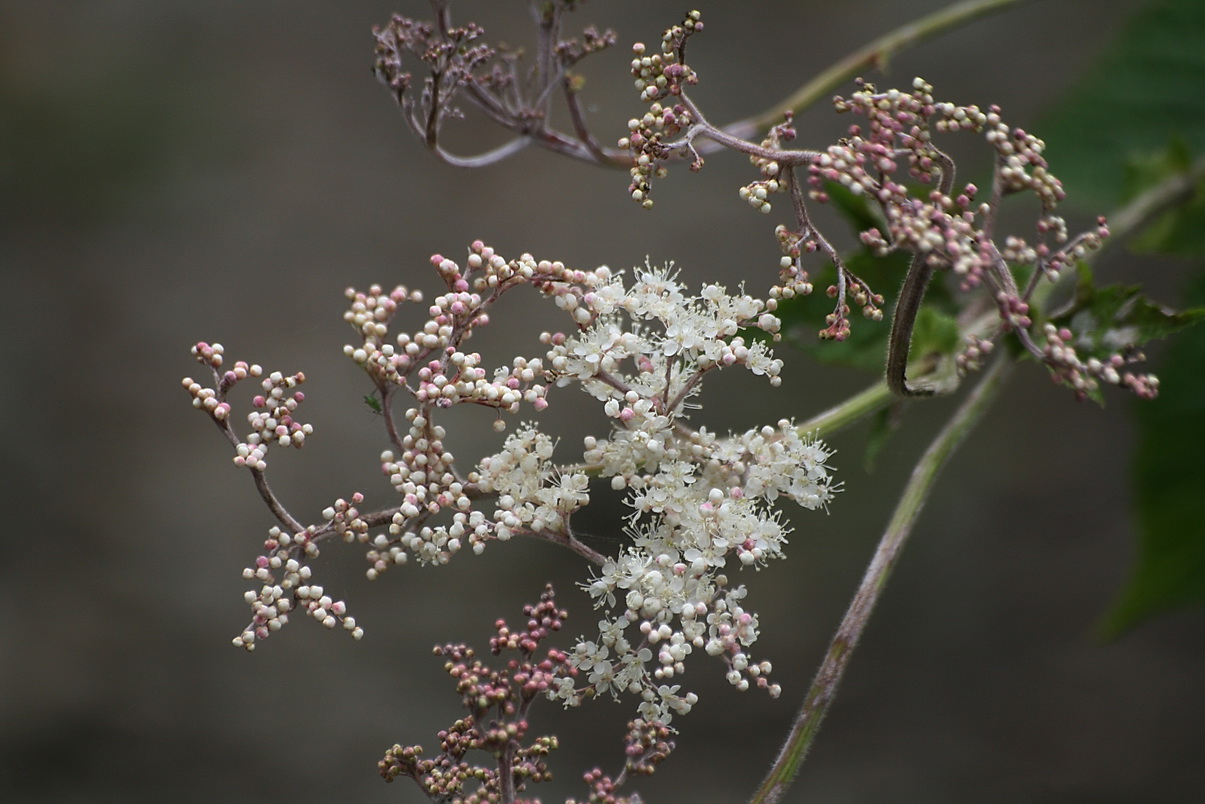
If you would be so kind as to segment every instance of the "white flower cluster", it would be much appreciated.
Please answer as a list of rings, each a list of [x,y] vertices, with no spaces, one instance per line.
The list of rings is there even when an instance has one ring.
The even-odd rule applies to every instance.
[[[779,685],[768,683],[769,662],[754,663],[746,652],[758,637],[758,618],[740,605],[747,592],[743,586],[730,587],[725,571],[732,557],[736,567],[757,565],[781,555],[789,529],[770,505],[781,495],[810,510],[826,506],[836,490],[825,462],[831,453],[817,442],[802,438],[788,420],[774,428],[766,427],[720,441],[704,431],[683,439],[670,421],[660,436],[641,441],[651,448],[637,456],[626,430],[607,442],[588,441],[585,457],[589,463],[615,468],[636,461],[641,469],[612,475],[612,485],[629,489],[628,503],[634,510],[628,532],[631,542],[623,554],[606,563],[587,588],[597,605],[615,612],[600,622],[598,640],[581,640],[573,654],[573,662],[589,678],[586,691],[565,685],[554,693],[570,704],[587,694],[635,692],[642,696],[641,717],[667,722],[673,714],[689,711],[696,697],[667,682],[684,671],[684,659],[696,649],[721,658],[729,666],[728,681],[742,690],[754,684],[777,696]]]
[[[607,403],[606,412],[630,428],[653,416],[676,416],[696,390],[703,371],[742,364],[755,374],[769,376],[772,385],[779,385],[782,364],[761,341],[748,342],[739,333],[746,328],[757,328],[774,335],[781,322],[766,310],[765,302],[747,295],[729,296],[722,285],[705,285],[697,297],[687,298],[671,269],[644,266],[631,288],[624,289],[622,276],[600,268],[594,274],[602,283],[581,299],[570,296],[557,297],[562,306],[585,307],[588,314],[574,318],[592,323],[573,336],[544,334],[543,340],[551,345],[546,361],[561,387],[577,379],[595,397]],[[620,368],[628,360],[634,361],[630,371]]]
[[[724,660],[730,682],[743,690],[754,684],[776,695],[780,688],[768,682],[769,662],[754,663],[746,652],[759,635],[756,615],[743,609],[744,586],[731,587],[725,573],[730,557],[740,566],[755,566],[781,555],[789,529],[771,506],[782,496],[810,510],[826,506],[835,490],[825,463],[831,453],[820,444],[801,436],[789,421],[725,439],[687,427],[684,414],[704,375],[715,368],[740,365],[778,385],[782,365],[762,341],[748,341],[739,333],[749,327],[775,334],[780,324],[761,301],[744,294],[730,295],[719,285],[706,285],[697,296],[688,296],[671,271],[644,266],[629,289],[616,274],[579,300],[588,307],[590,324],[571,336],[545,334],[551,347],[545,362],[560,386],[574,381],[599,400],[616,425],[608,438],[587,437],[583,457],[586,467],[628,494],[630,543],[622,554],[606,562],[587,588],[599,607],[611,610],[600,623],[598,638],[579,641],[570,661],[586,676],[585,688],[566,682],[551,693],[569,705],[591,695],[633,693],[641,695],[640,717],[663,722],[689,711],[697,697],[672,683],[695,648]],[[508,441],[508,452],[483,460],[480,471],[500,493],[508,528],[528,522],[545,526],[586,500],[585,473],[575,470],[556,475],[550,469],[552,441],[530,429]]]
[[[399,434],[398,449],[382,454],[382,467],[403,499],[386,533],[372,538],[370,577],[412,556],[422,563],[445,563],[465,546],[480,554],[488,542],[523,533],[570,541],[572,515],[590,501],[589,477],[608,479],[613,490],[626,490],[631,512],[626,551],[606,562],[588,587],[598,606],[609,610],[596,639],[579,641],[571,661],[588,679],[583,688],[567,680],[552,693],[569,705],[596,694],[630,692],[642,696],[641,718],[665,722],[690,709],[696,698],[672,683],[696,648],[722,658],[736,687],[760,686],[777,695],[778,686],[768,683],[769,663],[754,663],[746,653],[758,635],[757,616],[743,608],[744,586],[731,586],[724,571],[780,557],[789,529],[773,506],[781,496],[810,509],[826,506],[834,491],[825,462],[830,452],[799,434],[789,421],[726,439],[688,426],[686,414],[707,372],[739,365],[777,385],[782,366],[765,341],[776,337],[780,323],[765,301],[711,283],[692,296],[669,266],[637,268],[632,282],[605,267],[581,272],[525,255],[511,262],[476,242],[464,267],[440,256],[431,260],[451,290],[430,305],[431,319],[418,334],[398,336],[395,348],[384,339],[398,304],[417,296],[402,287],[387,295],[374,286],[367,294],[349,292],[351,321],[363,337],[363,345],[345,351],[380,381],[404,384],[417,403],[404,414],[410,430]],[[575,384],[594,397],[614,424],[607,437],[587,437],[579,465],[559,465],[552,460],[556,442],[533,424],[524,425],[462,479],[443,445],[444,429],[431,420],[447,405],[470,402],[513,412],[522,400],[541,410],[549,389]],[[540,339],[548,349],[543,358],[518,358],[487,381],[478,356],[460,347],[503,291],[520,284],[536,285],[574,322],[568,332],[545,332]],[[451,525],[427,522],[440,509],[452,513]],[[478,502],[487,494],[495,499],[492,514]],[[769,338],[749,339],[749,330],[760,330]]]
[[[287,622],[290,611],[302,610],[326,624],[362,633],[342,602],[330,600],[300,560],[317,556],[317,543],[332,536],[366,544],[370,579],[412,558],[421,564],[444,564],[464,548],[480,554],[488,543],[527,534],[564,544],[595,562],[598,573],[585,585],[604,615],[596,638],[581,639],[570,655],[581,676],[563,679],[549,694],[570,705],[596,695],[630,693],[641,696],[640,718],[663,722],[690,710],[697,698],[674,683],[695,650],[722,658],[734,686],[780,690],[768,681],[769,663],[752,661],[747,652],[758,636],[758,617],[743,607],[746,589],[730,583],[726,572],[781,557],[790,530],[776,506],[786,498],[807,509],[824,508],[836,492],[826,462],[831,453],[788,421],[727,438],[690,426],[687,415],[707,373],[738,365],[778,386],[782,364],[769,349],[781,326],[771,303],[710,283],[691,295],[670,266],[637,268],[630,283],[604,266],[588,272],[525,255],[509,262],[478,240],[463,266],[438,254],[431,260],[448,289],[430,302],[420,330],[390,335],[390,326],[402,303],[424,301],[421,293],[403,288],[346,292],[351,305],[345,317],[360,337],[344,351],[373,378],[392,448],[381,454],[381,468],[401,498],[394,509],[361,514],[359,494],[324,511],[325,524],[274,530],[256,564],[244,573],[263,586],[246,594],[255,619],[236,642],[248,648]],[[442,410],[465,403],[513,414],[523,402],[542,411],[552,389],[577,384],[599,403],[613,424],[606,435],[586,437],[579,463],[554,462],[555,439],[527,423],[508,436],[500,449],[463,474],[445,443]],[[479,354],[465,350],[465,342],[489,320],[490,309],[506,291],[524,284],[538,289],[571,318],[567,331],[542,333],[543,357],[519,357],[488,375]],[[270,440],[299,447],[310,430],[292,420],[302,375],[271,374],[253,403],[253,436],[235,446],[244,464],[263,459],[242,449]],[[631,508],[623,551],[609,559],[575,538],[570,519],[590,501],[591,478],[606,480]],[[215,416],[227,386],[255,371],[240,364],[212,392],[186,379],[196,404]],[[220,370],[221,348],[198,343],[198,359]],[[397,417],[392,403],[399,396],[410,405]]]
[[[516,532],[565,533],[570,514],[589,502],[588,475],[579,469],[559,471],[550,463],[555,445],[550,437],[537,431],[533,425],[528,425],[508,438],[501,453],[482,459],[479,469],[481,489],[497,495],[494,536],[504,541]]]
[[[641,718],[664,722],[691,709],[696,697],[672,682],[696,648],[723,659],[733,685],[780,690],[766,679],[770,664],[753,662],[746,652],[759,635],[756,615],[743,609],[744,587],[730,585],[726,569],[757,565],[781,555],[789,529],[773,506],[781,496],[811,510],[827,505],[835,489],[826,466],[830,451],[798,433],[789,421],[725,439],[688,426],[686,414],[707,372],[739,365],[777,385],[782,365],[765,342],[776,337],[781,323],[766,302],[710,283],[693,296],[680,284],[671,266],[637,268],[632,282],[605,267],[583,272],[528,256],[509,262],[481,243],[474,243],[464,268],[440,255],[431,260],[450,289],[430,305],[431,318],[419,333],[398,335],[396,348],[386,342],[387,328],[400,302],[422,298],[402,287],[389,294],[374,286],[367,294],[351,292],[349,316],[364,342],[345,351],[379,381],[406,388],[416,404],[404,413],[409,428],[382,457],[382,468],[403,498],[387,531],[372,539],[370,578],[412,556],[421,563],[445,563],[465,546],[480,554],[488,542],[526,533],[571,543],[570,517],[590,501],[589,478],[608,478],[613,489],[627,492],[629,542],[623,553],[605,562],[588,586],[599,607],[608,609],[596,639],[580,640],[570,662],[584,674],[585,687],[565,679],[551,694],[569,705],[606,692],[639,694]],[[509,436],[501,449],[461,478],[443,444],[444,428],[434,423],[440,409],[466,401],[513,413],[522,400],[542,410],[550,388],[578,384],[601,404],[614,426],[608,436],[585,438],[581,464],[554,463],[555,440],[528,423]],[[477,356],[461,347],[503,291],[521,284],[535,285],[573,320],[568,332],[544,332],[544,358],[518,358],[488,381]],[[433,524],[427,520],[442,509],[452,513],[452,524]],[[479,503],[486,495],[495,499],[492,514]],[[749,330],[761,330],[768,338],[749,339]]]

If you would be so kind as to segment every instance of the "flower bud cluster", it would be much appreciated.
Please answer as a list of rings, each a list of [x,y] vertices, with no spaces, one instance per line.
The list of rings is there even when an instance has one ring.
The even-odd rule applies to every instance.
[[[614,45],[618,40],[618,35],[614,30],[608,29],[601,32],[593,26],[589,26],[583,30],[581,41],[574,39],[570,39],[557,42],[555,46],[555,52],[563,65],[573,65],[585,57],[606,49]]]
[[[767,214],[773,209],[768,199],[771,195],[787,191],[787,184],[784,180],[783,168],[778,160],[765,155],[765,152],[771,152],[780,150],[782,142],[792,140],[796,133],[791,124],[793,117],[789,112],[786,122],[771,128],[767,136],[760,144],[763,149],[763,153],[754,153],[749,156],[750,161],[759,171],[761,178],[741,188],[738,192],[740,198],[761,213]]]
[[[189,377],[183,379],[182,384],[192,398],[194,407],[205,410],[228,434],[235,446],[234,464],[262,473],[267,468],[266,458],[269,445],[300,448],[313,430],[312,425],[297,421],[294,415],[297,407],[305,398],[302,392],[292,390],[305,381],[304,374],[285,375],[275,371],[261,382],[262,393],[252,399],[253,410],[247,417],[253,431],[240,442],[228,423],[232,408],[226,397],[230,390],[239,382],[249,377],[258,379],[264,372],[260,366],[240,361],[231,369],[222,372],[224,349],[222,345],[199,342],[190,349],[195,358],[213,371],[216,387],[206,387]]]
[[[887,226],[869,228],[861,233],[861,242],[880,255],[896,250],[911,252],[930,269],[949,270],[959,277],[964,292],[985,284],[998,309],[1001,323],[996,335],[1015,330],[1028,350],[1049,364],[1057,376],[1080,393],[1100,376],[1060,360],[1061,350],[1042,352],[1034,343],[1029,301],[1039,279],[1052,280],[1099,245],[1109,231],[1102,218],[1094,228],[1070,238],[1065,221],[1053,212],[1065,195],[1062,185],[1048,170],[1042,141],[1023,130],[1003,123],[999,107],[981,108],[934,101],[930,84],[917,78],[910,93],[892,89],[882,93],[866,82],[851,98],[835,98],[835,108],[865,117],[867,124],[850,126],[848,137],[825,151],[809,166],[810,197],[825,201],[824,182],[839,182],[853,193],[871,198],[882,212]],[[933,142],[933,132],[981,132],[997,155],[989,201],[977,201],[978,188],[972,184],[954,188],[954,164]],[[993,238],[1001,198],[1019,192],[1033,193],[1041,207],[1034,241],[1006,234],[1000,247]],[[960,372],[979,367],[985,341],[978,338],[957,361]],[[905,163],[910,180],[934,186],[923,199],[912,195],[896,175]],[[1032,279],[1024,290],[1018,288],[1012,271],[1021,266],[1033,266]],[[829,332],[845,318],[840,309],[831,317]],[[866,311],[871,317],[881,316],[874,298]],[[855,301],[864,297],[853,291]],[[1139,392],[1148,390],[1141,382]]]
[[[300,562],[319,556],[317,541],[335,535],[347,542],[367,540],[369,526],[356,507],[364,500],[358,492],[348,501],[340,499],[321,513],[326,523],[305,528],[291,518],[272,494],[264,478],[267,450],[270,445],[301,447],[313,430],[311,425],[296,421],[293,415],[305,396],[294,388],[306,379],[302,373],[287,376],[274,371],[261,381],[262,394],[254,396],[248,420],[253,431],[241,442],[229,424],[230,405],[225,396],[239,381],[264,375],[260,366],[239,361],[230,369],[223,371],[223,345],[200,342],[191,349],[197,361],[212,368],[217,387],[208,389],[189,377],[181,381],[192,397],[194,406],[207,411],[235,447],[234,464],[253,470],[262,496],[289,530],[273,526],[253,567],[244,568],[243,577],[261,584],[258,590],[252,589],[243,596],[252,609],[252,621],[233,641],[233,645],[253,651],[256,643],[287,624],[291,612],[301,611],[331,629],[340,624],[357,639],[363,635],[354,618],[346,615],[346,603],[329,598],[321,586],[311,583],[311,567]]]
[[[642,800],[638,793],[628,796],[620,795],[618,791],[628,776],[651,776],[676,746],[671,737],[673,730],[665,724],[647,722],[638,718],[628,723],[628,733],[625,740],[626,750],[626,759],[623,773],[616,779],[596,767],[583,775],[583,779],[590,788],[590,797],[582,802],[572,798],[566,799],[566,804],[639,804]]]
[[[965,338],[965,345],[963,349],[955,358],[956,368],[960,375],[964,375],[982,370],[984,360],[993,352],[995,345],[993,341],[973,334],[968,334]]]
[[[341,499],[322,513],[329,525],[321,528],[312,527],[302,532],[290,534],[277,527],[272,528],[265,543],[265,553],[257,558],[254,566],[244,569],[243,578],[261,583],[260,590],[249,590],[244,596],[252,611],[252,621],[244,631],[232,641],[234,645],[250,651],[261,641],[288,623],[290,612],[299,611],[308,615],[330,630],[340,625],[358,641],[364,634],[354,618],[348,615],[345,601],[332,599],[322,586],[312,582],[312,568],[302,561],[319,557],[317,539],[327,532],[334,531],[350,541],[357,534],[367,534],[367,526],[354,506],[362,502],[363,496],[356,492],[351,502]]]
[[[1145,360],[1144,356],[1137,352],[1116,352],[1103,359],[1092,357],[1082,360],[1073,344],[1074,333],[1066,327],[1060,328],[1048,322],[1043,328],[1045,339],[1043,350],[1044,361],[1050,369],[1053,381],[1071,387],[1078,400],[1083,400],[1097,390],[1101,382],[1126,389],[1143,399],[1153,399],[1158,393],[1159,379],[1154,374],[1136,374],[1123,370],[1127,365]]]
[[[648,210],[654,203],[649,195],[652,177],[663,178],[668,171],[662,162],[671,152],[664,142],[689,128],[696,122],[688,106],[676,100],[682,96],[683,88],[698,83],[698,76],[685,61],[686,39],[703,28],[699,11],[691,11],[681,24],[673,26],[663,34],[660,54],[648,52],[643,42],[634,44],[631,72],[642,101],[649,103],[649,109],[642,117],[628,120],[628,135],[618,141],[618,146],[631,152],[633,163],[629,191],[633,199]],[[701,169],[702,159],[696,155],[691,170]]]
[[[851,331],[849,316],[851,311],[850,300],[860,308],[864,317],[873,321],[881,321],[883,317],[882,306],[885,298],[880,294],[873,293],[865,283],[855,277],[847,270],[840,270],[838,274],[838,284],[830,285],[826,290],[826,296],[837,300],[834,310],[825,317],[826,327],[820,331],[819,335],[822,339],[840,341],[846,340]]]
[[[210,344],[200,341],[191,350],[197,361],[211,369],[216,381],[216,387],[206,387],[189,377],[182,379],[182,385],[190,394],[195,408],[205,410],[223,428],[231,412],[231,406],[226,400],[227,393],[238,382],[249,377],[259,377],[262,373],[262,367],[238,361],[233,368],[222,373],[224,347],[220,344]]]
[[[533,10],[536,40],[530,51],[538,55],[530,70],[518,67],[525,48],[501,43],[496,48],[484,42],[484,30],[473,22],[454,27],[447,0],[434,4],[436,22],[422,22],[395,14],[385,26],[374,26],[376,74],[403,111],[404,120],[432,154],[450,164],[479,167],[500,161],[520,149],[513,146],[532,142],[579,159],[602,162],[614,155],[604,153],[588,132],[576,97],[586,80],[572,69],[584,58],[611,47],[618,39],[614,31],[587,27],[579,38],[560,39],[563,15],[574,8],[577,0],[548,2]],[[448,151],[440,139],[447,119],[463,118],[462,104],[478,106],[492,122],[510,131],[516,138],[511,145],[472,157],[460,157]],[[552,128],[550,108],[555,96],[562,95],[574,118],[574,132],[561,132]],[[412,70],[426,75],[416,80]]]
[[[932,130],[980,130],[988,118],[976,107],[934,102],[931,85],[917,78],[910,93],[894,89],[879,94],[868,82],[849,99],[838,97],[833,101],[838,111],[850,111],[868,118],[867,127],[851,126],[849,137],[828,148],[810,168],[811,197],[825,201],[824,181],[839,182],[855,194],[872,198],[887,216],[887,233],[873,227],[860,234],[863,243],[881,255],[898,248],[921,254],[934,267],[951,269],[970,285],[977,284],[981,275],[996,258],[993,245],[976,216],[990,211],[972,206],[977,187],[967,184],[956,197],[952,194],[953,163],[932,144]],[[909,178],[922,184],[941,184],[924,199],[913,196],[902,182],[893,178],[905,159]],[[931,129],[932,117],[938,118]]]
[[[530,706],[551,687],[574,674],[564,653],[551,647],[541,659],[536,654],[545,639],[561,628],[567,612],[556,607],[554,592],[549,585],[537,605],[525,605],[526,629],[513,632],[502,619],[494,623],[497,635],[490,640],[490,653],[496,657],[508,652],[518,653],[499,670],[478,659],[474,650],[463,644],[449,644],[435,648],[434,654],[445,658],[444,670],[453,681],[468,714],[439,733],[441,753],[434,759],[423,759],[423,747],[394,745],[378,764],[380,774],[388,783],[399,777],[410,777],[432,801],[501,801],[502,790],[524,791],[525,787],[552,778],[545,758],[559,746],[556,737],[536,737],[526,744]],[[470,764],[470,752],[483,752],[490,764]]]
[[[517,358],[509,369],[497,369],[491,378],[481,366],[481,355],[460,348],[476,328],[489,323],[488,309],[507,290],[528,283],[555,297],[561,308],[574,308],[582,291],[576,286],[588,283],[586,272],[569,270],[560,262],[538,261],[526,254],[509,262],[479,241],[473,244],[464,268],[439,254],[432,256],[432,262],[448,287],[448,292],[433,299],[428,309],[429,317],[420,331],[398,334],[395,343],[386,342],[390,323],[401,302],[422,302],[423,295],[400,286],[386,296],[378,285],[361,294],[349,288],[346,294],[353,304],[344,317],[359,333],[362,343],[343,347],[345,354],[367,370],[379,387],[390,384],[405,386],[416,403],[444,408],[465,402],[514,413],[524,401],[541,410],[545,405],[545,386],[538,381],[544,372],[540,359]],[[582,322],[584,312],[575,316]]]
[[[816,252],[818,245],[815,239],[790,230],[785,225],[779,224],[775,230],[782,254],[779,264],[779,283],[769,289],[770,302],[775,303],[780,299],[788,299],[811,294],[814,288],[807,270],[803,268],[802,258],[803,254]]]
[[[684,61],[686,42],[694,34],[702,31],[701,12],[692,9],[685,17],[682,23],[672,26],[662,34],[660,54],[646,54],[646,48],[641,42],[633,46],[634,57],[631,64],[631,71],[636,80],[636,89],[640,92],[642,100],[649,103],[681,94],[683,86],[697,83],[697,75]]]
[[[253,431],[236,448],[235,465],[247,466],[261,472],[266,469],[266,456],[268,445],[275,444],[282,447],[301,448],[313,430],[312,424],[298,422],[294,417],[297,406],[305,399],[303,392],[293,390],[305,380],[304,374],[284,375],[279,372],[274,372],[262,381],[263,394],[253,397],[252,404],[255,409],[247,417]]]
[[[986,127],[985,139],[997,152],[997,175],[1005,193],[1030,191],[1040,200],[1043,210],[1053,210],[1065,197],[1065,192],[1060,181],[1049,172],[1047,163],[1042,154],[1045,148],[1044,142],[1020,128],[1011,128],[1000,119],[1000,107],[993,105],[976,131]],[[944,114],[955,107],[951,104],[939,104],[938,112]],[[943,123],[938,122],[939,130]]]
[[[471,22],[462,27],[436,26],[394,14],[387,26],[372,28],[376,42],[374,70],[379,80],[387,86],[413,125],[443,116],[461,116],[453,105],[454,98],[464,86],[474,82],[488,88],[501,80],[501,76],[478,70],[496,56],[496,50],[478,40],[485,34],[481,27]],[[422,82],[422,93],[408,92],[413,76],[404,66],[408,57],[423,65],[430,73]]]
[[[1069,245],[1065,222],[1051,211],[1066,196],[1060,183],[1048,170],[1041,141],[1019,128],[1011,129],[1003,122],[997,105],[984,112],[977,107],[934,101],[930,84],[917,78],[910,93],[894,89],[880,93],[868,82],[849,99],[835,98],[835,108],[867,117],[867,126],[851,126],[849,138],[829,148],[810,168],[811,195],[822,200],[824,181],[838,181],[855,193],[874,198],[887,217],[888,232],[873,227],[862,234],[863,242],[881,254],[898,248],[924,255],[931,267],[954,270],[967,288],[976,286],[1002,259],[1036,265],[1049,276],[1099,243],[1103,227]],[[953,186],[954,165],[933,143],[932,132],[981,132],[997,154],[993,202],[975,204],[977,188],[969,183],[955,194]],[[1007,237],[1003,250],[996,248],[989,233],[999,197],[1021,191],[1033,192],[1044,210],[1036,226],[1043,243],[1034,248],[1018,237]],[[939,184],[924,200],[912,196],[904,185],[893,178],[901,159],[906,159],[910,178],[923,184]]]
[[[439,254],[430,260],[449,290],[433,299],[426,312],[430,316],[419,332],[398,334],[395,345],[387,341],[390,323],[401,301],[421,301],[422,295],[399,287],[386,296],[377,286],[365,294],[348,291],[352,307],[345,316],[362,337],[361,345],[345,347],[345,353],[366,369],[388,400],[399,390],[415,402],[403,415],[409,426],[381,456],[382,470],[403,500],[383,533],[371,540],[369,577],[375,579],[391,565],[405,563],[411,555],[421,563],[445,563],[465,545],[480,554],[489,540],[508,540],[513,532],[561,532],[569,513],[586,502],[584,475],[556,474],[549,470],[512,482],[505,467],[517,460],[529,472],[528,459],[541,462],[545,447],[525,440],[534,437],[530,430],[508,441],[505,450],[462,479],[454,469],[455,457],[444,448],[445,429],[432,420],[440,410],[462,402],[514,414],[525,401],[538,412],[547,406],[547,372],[540,358],[515,357],[509,368],[498,368],[490,379],[481,365],[481,356],[461,348],[477,329],[489,323],[488,309],[509,289],[531,284],[548,297],[580,327],[588,326],[602,310],[611,309],[617,297],[609,269],[580,271],[526,254],[510,262],[479,241],[472,243],[464,267]],[[499,506],[491,516],[473,507],[472,498],[494,493],[514,507]],[[428,524],[429,519],[444,510],[453,514],[451,524]],[[536,452],[526,458],[514,457],[528,446]],[[383,412],[392,423],[392,412],[388,405]]]

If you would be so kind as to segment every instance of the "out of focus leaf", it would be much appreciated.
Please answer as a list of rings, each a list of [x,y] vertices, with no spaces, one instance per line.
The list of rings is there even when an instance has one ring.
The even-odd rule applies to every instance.
[[[851,312],[851,332],[846,340],[839,342],[819,339],[818,332],[826,327],[825,316],[833,311],[834,302],[821,293],[806,297],[798,297],[780,303],[776,313],[782,321],[785,341],[821,362],[881,373],[884,367],[890,326],[887,320],[876,322],[865,319],[855,310]],[[910,255],[900,252],[881,257],[876,256],[867,249],[863,249],[846,258],[845,263],[850,270],[860,277],[875,291],[890,299],[904,279],[910,262]],[[829,264],[812,278],[818,290],[836,282],[836,270]]]
[[[1037,132],[1046,142],[1051,166],[1068,187],[1068,202],[1093,213],[1133,197],[1175,173],[1183,173],[1205,147],[1205,4],[1198,0],[1154,0],[1132,18],[1094,71],[1090,72]],[[1205,445],[1198,435],[1205,412],[1205,327],[1197,326],[1180,333],[1169,346],[1160,369],[1160,398],[1134,405],[1141,427],[1134,472],[1141,540],[1132,578],[1100,626],[1101,634],[1112,638],[1151,615],[1180,604],[1205,602],[1205,464],[1200,458]],[[1081,354],[1163,336],[1201,320],[1203,307],[1177,315],[1147,300],[1132,287],[1090,288],[1090,278],[1083,274],[1075,303],[1058,324],[1078,315],[1089,328],[1086,344],[1075,343]],[[1195,199],[1158,219],[1132,243],[1141,250],[1200,256],[1205,250],[1205,202],[1199,189]],[[1205,305],[1205,276],[1200,275],[1189,302]]]
[[[1135,153],[1160,152],[1177,139],[1193,154],[1205,151],[1205,6],[1200,0],[1157,0],[1135,15],[1096,67],[1036,131],[1047,144],[1047,155],[1054,170],[1069,188],[1068,202],[1092,212],[1118,205],[1127,189],[1127,162]]]
[[[1151,616],[1178,606],[1205,603],[1205,461],[1201,460],[1205,444],[1202,425],[1205,418],[1205,327],[1197,326],[1179,336],[1171,344],[1160,367],[1160,397],[1136,405],[1140,436],[1133,468],[1140,540],[1135,567],[1125,588],[1099,626],[1100,635],[1112,639]],[[1197,276],[1188,300],[1205,305],[1205,270]]]
[[[1143,232],[1129,243],[1131,249],[1141,253],[1155,253],[1191,257],[1205,256],[1205,180],[1197,183],[1193,196],[1161,216]],[[1187,173],[1192,167],[1192,155],[1182,141],[1176,139],[1163,151],[1130,161],[1129,190],[1127,197],[1135,196],[1144,190],[1172,177]]]
[[[961,346],[961,335],[956,318],[952,315],[941,312],[933,307],[924,307],[920,311],[915,322],[910,353],[910,361],[923,360],[935,355],[946,356],[953,355]]]

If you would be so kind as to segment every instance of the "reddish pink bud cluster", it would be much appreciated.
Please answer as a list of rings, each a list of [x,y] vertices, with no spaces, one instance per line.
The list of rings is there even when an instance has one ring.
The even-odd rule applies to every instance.
[[[571,679],[574,673],[564,652],[549,648],[542,660],[536,655],[542,643],[561,627],[567,613],[557,607],[552,586],[547,586],[538,604],[525,606],[526,629],[512,632],[503,619],[495,623],[496,636],[490,639],[490,651],[495,657],[511,651],[520,655],[497,668],[486,665],[466,644],[449,644],[435,648],[435,655],[445,657],[444,670],[454,682],[467,714],[439,734],[441,754],[433,759],[422,759],[423,747],[394,745],[378,764],[381,776],[388,782],[400,777],[409,777],[433,800],[496,801],[505,789],[512,794],[551,777],[545,758],[559,746],[556,737],[537,737],[525,746],[531,706],[561,679]],[[488,764],[477,765],[470,762],[472,752],[484,752]]]

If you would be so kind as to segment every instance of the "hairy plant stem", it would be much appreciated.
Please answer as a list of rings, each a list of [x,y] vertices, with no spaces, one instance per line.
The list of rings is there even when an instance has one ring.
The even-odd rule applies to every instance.
[[[965,437],[977,424],[1003,385],[1013,361],[1003,354],[989,368],[925,452],[914,469],[849,608],[832,641],[822,664],[798,714],[788,739],[762,785],[751,799],[749,804],[772,804],[779,802],[795,776],[833,700],[852,653],[884,588],[901,550],[917,520],[939,472]]]

